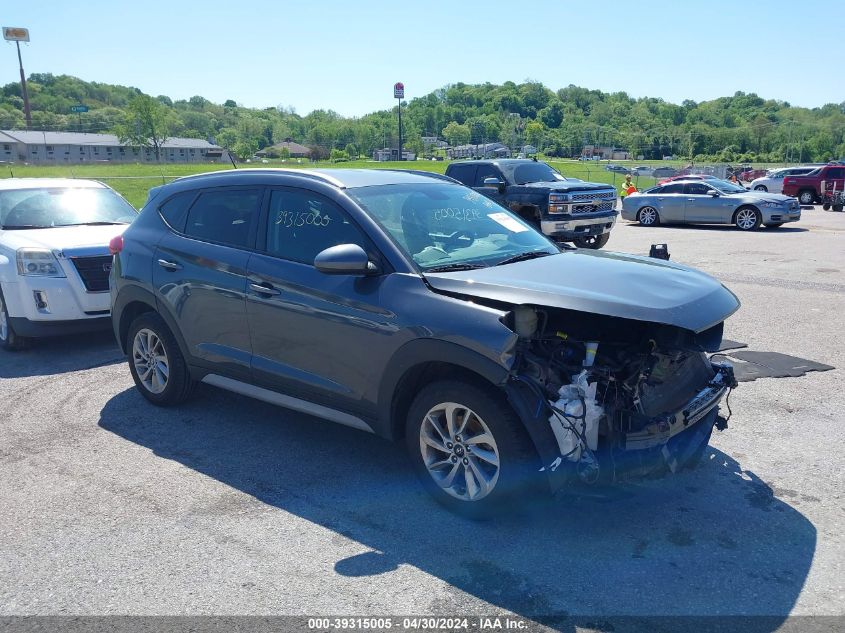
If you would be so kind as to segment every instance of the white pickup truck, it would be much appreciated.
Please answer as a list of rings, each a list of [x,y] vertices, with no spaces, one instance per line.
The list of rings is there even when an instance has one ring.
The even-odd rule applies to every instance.
[[[110,328],[109,276],[112,260],[109,248],[110,241],[121,234],[137,215],[135,209],[112,189],[96,181],[71,179],[12,178],[0,180],[0,347],[10,350],[24,348],[30,338]]]

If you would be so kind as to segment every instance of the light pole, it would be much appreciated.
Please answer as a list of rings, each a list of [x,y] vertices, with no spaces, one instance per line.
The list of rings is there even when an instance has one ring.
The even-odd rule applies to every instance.
[[[20,45],[20,41],[28,42],[30,41],[28,29],[16,27],[3,27],[3,33],[5,41],[14,41],[16,45],[19,64],[22,93],[24,104],[24,112],[27,130],[32,127],[32,120],[24,70],[22,64]]]
[[[404,85],[401,81],[394,84],[394,96],[398,101],[398,128],[399,132],[398,153],[398,160],[403,161],[402,144],[402,130],[401,107],[401,101],[404,97]]]

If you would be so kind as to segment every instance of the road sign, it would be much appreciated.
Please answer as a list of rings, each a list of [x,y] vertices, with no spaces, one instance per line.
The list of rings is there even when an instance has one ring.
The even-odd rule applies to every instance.
[[[3,27],[3,36],[6,41],[18,41],[29,42],[30,40],[28,29],[16,27]]]
[[[79,104],[81,105],[74,105],[70,107],[70,111],[74,113],[81,113],[88,112],[89,110],[88,106]]]
[[[404,99],[404,85],[401,81],[394,84],[394,98],[399,99]]]

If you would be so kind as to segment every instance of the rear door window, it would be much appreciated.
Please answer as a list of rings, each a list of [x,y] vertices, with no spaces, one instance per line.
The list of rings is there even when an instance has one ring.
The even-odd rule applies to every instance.
[[[254,241],[253,230],[257,215],[262,192],[261,188],[206,190],[205,191],[201,193],[188,212],[185,233],[190,236],[201,240],[250,249]]]
[[[672,183],[664,186],[660,192],[662,194],[676,194],[683,193],[684,185],[681,183]]]
[[[474,181],[477,168],[476,164],[465,164],[461,165],[459,164],[450,166],[448,175],[467,186],[472,186]]]

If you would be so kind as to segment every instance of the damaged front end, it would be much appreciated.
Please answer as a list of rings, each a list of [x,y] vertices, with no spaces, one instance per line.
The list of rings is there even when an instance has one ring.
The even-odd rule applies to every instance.
[[[724,429],[727,421],[718,416],[718,405],[736,384],[731,366],[711,362],[705,352],[718,350],[722,334],[722,323],[697,333],[674,326],[560,309],[521,305],[508,312],[503,322],[519,336],[506,389],[509,400],[522,419],[539,453],[553,492],[575,481],[590,484],[614,482],[678,471],[697,462],[705,450],[714,426]]]

